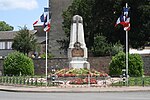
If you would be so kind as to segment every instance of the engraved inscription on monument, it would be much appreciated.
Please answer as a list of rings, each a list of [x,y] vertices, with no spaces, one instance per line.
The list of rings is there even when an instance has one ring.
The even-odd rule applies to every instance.
[[[73,49],[72,50],[72,57],[83,57],[84,55],[84,50],[81,48],[75,48]]]

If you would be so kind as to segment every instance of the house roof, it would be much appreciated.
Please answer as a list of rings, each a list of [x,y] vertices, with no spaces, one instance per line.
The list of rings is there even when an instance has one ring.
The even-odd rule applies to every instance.
[[[0,40],[13,40],[18,31],[0,31]],[[34,33],[37,31],[33,30],[28,31],[32,34],[36,34]]]
[[[13,39],[14,38],[17,31],[0,31],[0,40],[4,40]]]

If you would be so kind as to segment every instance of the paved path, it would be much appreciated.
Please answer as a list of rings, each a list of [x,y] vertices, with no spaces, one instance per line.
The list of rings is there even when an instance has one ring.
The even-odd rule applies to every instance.
[[[20,86],[8,86],[0,85],[0,91],[18,92],[36,92],[47,93],[45,92],[51,93],[55,93],[53,92],[60,93],[66,93],[64,92],[69,93],[92,93],[107,92],[121,92],[132,91],[130,92],[137,91],[150,91],[150,87],[135,87],[137,86],[131,87],[80,87],[82,86],[74,87],[38,87],[30,86],[30,87],[28,86],[24,87],[26,86],[20,87],[22,86],[18,87]]]

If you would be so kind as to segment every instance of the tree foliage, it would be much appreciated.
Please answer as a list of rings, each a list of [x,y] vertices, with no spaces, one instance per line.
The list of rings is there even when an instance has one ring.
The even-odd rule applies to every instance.
[[[26,26],[24,26],[24,27],[20,29],[17,33],[17,34],[14,39],[12,46],[12,48],[25,54],[27,54],[31,51],[35,49],[37,42],[36,44],[37,40],[35,38],[34,34],[30,33]]]
[[[129,54],[129,59],[128,63],[129,61],[129,67],[128,65],[129,71],[129,76],[142,76],[143,74],[143,61],[140,55],[138,54]],[[110,75],[122,75],[122,69],[126,69],[125,58],[125,53],[123,52],[118,53],[117,55],[113,56],[112,60],[111,61],[109,69],[110,69]]]
[[[14,52],[10,54],[6,57],[8,58],[5,58],[3,66],[4,68],[4,75],[16,75],[14,76],[18,75],[17,76],[21,74],[22,75],[34,75],[34,65],[32,59],[19,52]]]
[[[119,53],[119,52],[123,52],[123,45],[119,42],[116,43],[112,45],[111,46],[111,53],[110,51],[111,54],[110,55],[114,56],[115,55]]]
[[[65,32],[67,37],[69,37],[71,21],[72,17],[77,14],[83,17],[83,22],[85,33],[85,37],[86,43],[89,49],[92,49],[94,45],[94,38],[101,35],[101,36],[105,36],[107,41],[112,43],[113,44],[114,44],[119,41],[123,45],[125,45],[125,31],[124,31],[122,26],[120,24],[119,26],[115,28],[114,26],[117,19],[121,14],[122,13],[122,9],[125,5],[126,1],[130,7],[131,28],[131,30],[129,32],[129,42],[130,46],[134,48],[138,48],[143,46],[148,43],[149,40],[150,42],[150,28],[149,30],[150,24],[150,20],[149,22],[150,16],[150,4],[149,0],[102,0],[74,0],[71,6],[69,6],[67,10],[63,12],[63,17],[64,19],[63,24],[63,28]],[[68,46],[63,46],[66,47]]]
[[[115,56],[113,55],[120,53],[118,52],[123,51],[123,45],[119,44],[121,43],[119,42],[114,43],[116,44],[108,43],[108,41],[107,41],[105,36],[98,36],[94,38],[94,42],[92,50],[91,50],[95,57],[96,56]]]
[[[83,22],[84,27],[85,39],[87,43],[88,41],[88,45],[86,46],[91,47],[90,44],[91,42],[93,45],[93,41],[92,41],[94,38],[89,41],[90,35],[95,35],[91,33],[93,33],[92,31],[94,30],[89,30],[93,28],[91,27],[94,27],[92,23],[93,23],[92,20],[92,7],[94,2],[92,1],[94,0],[74,0],[71,6],[69,6],[67,10],[63,12],[63,15],[62,15],[64,19],[63,24],[63,28],[65,32],[68,39],[69,41],[70,32],[72,17],[75,15],[79,15],[83,17],[84,24]],[[63,47],[67,47],[69,46],[65,46]]]
[[[92,50],[94,55],[97,56],[102,56],[109,55],[110,54],[110,50],[111,48],[109,44],[107,43],[106,38],[107,37],[101,36],[97,36],[96,38],[95,36],[93,48]]]
[[[10,31],[14,29],[13,27],[8,24],[4,21],[0,21],[0,31]]]

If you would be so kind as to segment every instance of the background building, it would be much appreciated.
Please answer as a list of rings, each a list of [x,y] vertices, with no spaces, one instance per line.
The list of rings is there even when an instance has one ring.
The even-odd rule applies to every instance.
[[[73,0],[49,0],[49,6],[51,10],[52,17],[51,18],[51,29],[49,33],[49,53],[50,51],[53,55],[54,54],[55,57],[66,57],[67,53],[63,50],[60,50],[60,45],[57,41],[57,40],[61,40],[65,38],[64,32],[62,28],[62,24],[63,20],[62,15],[63,11],[67,9],[67,7],[71,4]]]
[[[13,52],[12,48],[11,45],[12,47],[13,38],[15,37],[16,31],[0,31],[0,58],[4,58],[6,56],[10,53]]]
[[[62,40],[66,37],[64,32],[62,28],[62,24],[63,20],[62,15],[63,11],[67,9],[70,4],[71,4],[73,0],[49,0],[49,2],[50,12],[49,12],[51,15],[51,28],[49,33],[48,34],[48,53],[52,53],[51,54],[55,56],[53,57],[67,57],[67,51],[60,49],[61,45],[56,41],[61,40]],[[35,28],[33,29],[37,30],[37,31],[36,35],[41,38],[43,39],[41,40],[45,39],[46,36],[44,35],[46,35],[44,31],[43,32],[43,27],[41,25],[37,25],[33,27]],[[45,43],[44,41],[43,43]]]
[[[12,49],[12,45],[14,38],[16,35],[18,31],[0,31],[0,58],[4,58],[10,53],[15,51]],[[35,36],[37,37],[35,38],[39,41],[37,41],[40,45],[41,47],[42,43],[40,37]],[[34,34],[37,32],[33,30],[28,31],[31,33],[29,34]]]

